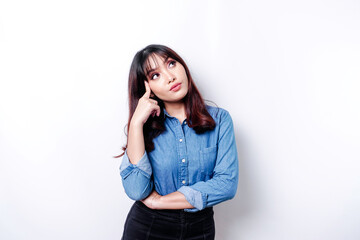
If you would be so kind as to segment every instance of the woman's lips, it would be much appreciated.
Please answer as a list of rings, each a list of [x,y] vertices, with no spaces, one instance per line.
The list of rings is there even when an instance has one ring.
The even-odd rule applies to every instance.
[[[180,90],[181,86],[181,83],[177,83],[179,84],[174,84],[176,85],[172,86],[170,90],[172,91],[176,91]]]

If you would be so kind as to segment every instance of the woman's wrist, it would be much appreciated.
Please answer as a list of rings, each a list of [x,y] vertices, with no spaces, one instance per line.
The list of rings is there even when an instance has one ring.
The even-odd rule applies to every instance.
[[[153,191],[148,197],[141,201],[145,204],[145,205],[152,209],[158,209],[156,210],[165,209],[181,209],[194,208],[186,199],[184,195],[181,193],[177,191],[163,196],[159,194],[155,191]]]
[[[130,122],[130,127],[135,128],[141,128],[142,130],[143,126],[143,123],[140,121],[135,120],[137,119],[132,119]]]
[[[177,191],[174,192],[164,196],[158,195],[154,202],[154,205],[155,209],[180,209],[193,208],[193,206],[188,202],[183,194]]]
[[[163,204],[163,196],[159,195],[153,199],[153,209],[158,209],[156,210],[164,209]]]

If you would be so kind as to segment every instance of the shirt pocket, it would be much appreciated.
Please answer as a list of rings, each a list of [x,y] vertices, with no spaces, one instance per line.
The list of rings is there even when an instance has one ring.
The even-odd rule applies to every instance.
[[[211,178],[212,178],[216,161],[217,157],[217,146],[211,146],[213,147],[204,148],[200,150],[200,154],[201,174],[201,178],[205,180],[205,181],[210,179]]]

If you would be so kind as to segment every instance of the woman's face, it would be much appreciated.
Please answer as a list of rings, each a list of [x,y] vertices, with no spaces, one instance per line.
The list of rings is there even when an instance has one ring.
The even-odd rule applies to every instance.
[[[150,67],[150,71],[148,71],[147,77],[151,91],[154,94],[165,103],[169,103],[180,102],[186,95],[188,91],[188,80],[185,69],[183,65],[171,58],[165,59],[155,54],[148,58]]]

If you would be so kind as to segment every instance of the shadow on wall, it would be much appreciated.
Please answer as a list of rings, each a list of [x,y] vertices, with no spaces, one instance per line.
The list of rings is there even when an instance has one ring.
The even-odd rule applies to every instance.
[[[235,132],[236,139],[237,143],[237,147],[239,163],[239,181],[236,195],[233,199],[219,204],[214,207],[215,217],[216,235],[216,239],[225,240],[234,240],[235,235],[237,240],[241,240],[241,232],[238,232],[242,229],[241,224],[245,219],[255,211],[257,202],[255,196],[255,192],[256,187],[252,185],[254,181],[251,181],[251,177],[248,175],[247,166],[251,160],[251,156],[247,152],[248,149],[246,139],[239,133]]]

